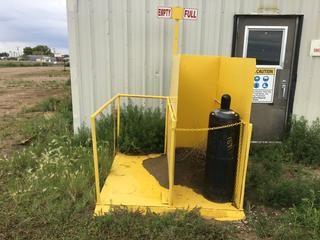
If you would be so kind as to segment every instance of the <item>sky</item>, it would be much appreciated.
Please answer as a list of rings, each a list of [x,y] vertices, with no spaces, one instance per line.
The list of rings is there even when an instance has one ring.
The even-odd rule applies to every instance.
[[[0,0],[0,7],[1,11],[0,18],[0,52],[6,52],[13,51],[18,52],[18,46],[21,54],[24,47],[29,46],[33,47],[37,45],[48,45],[53,50],[58,53],[68,53],[67,17],[66,16],[66,0]]]

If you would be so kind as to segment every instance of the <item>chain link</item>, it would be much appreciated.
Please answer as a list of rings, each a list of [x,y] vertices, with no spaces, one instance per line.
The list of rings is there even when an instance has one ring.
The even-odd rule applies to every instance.
[[[222,126],[207,128],[176,128],[176,131],[188,131],[192,132],[205,131],[209,131],[222,129],[229,128],[243,124],[242,120],[241,122],[239,122],[235,123]]]

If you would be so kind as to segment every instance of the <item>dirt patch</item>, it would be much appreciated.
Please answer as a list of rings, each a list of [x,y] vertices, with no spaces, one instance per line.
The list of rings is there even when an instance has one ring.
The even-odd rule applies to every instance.
[[[185,186],[191,188],[198,193],[202,193],[204,182],[205,156],[204,152],[200,150],[196,149],[188,148],[176,148],[175,177],[175,185],[180,185]],[[169,186],[168,177],[168,167],[166,154],[159,157],[146,159],[143,163],[144,168],[152,175],[156,178],[160,185],[166,188],[170,187]]]
[[[25,113],[23,110],[33,106],[42,101],[50,97],[61,97],[68,93],[68,89],[65,83],[70,78],[69,71],[64,71],[63,66],[56,66],[52,67],[16,67],[0,68],[0,157],[3,155],[7,155],[11,152],[18,149],[20,145],[19,145],[26,137],[19,134],[17,122],[36,117],[40,113],[32,113],[31,117],[29,113]]]
[[[63,92],[63,83],[69,79],[69,72],[63,71],[63,67],[57,66],[59,67],[42,67],[0,68],[0,118],[6,115],[11,115],[18,113],[24,108],[31,106],[50,96],[60,96]]]

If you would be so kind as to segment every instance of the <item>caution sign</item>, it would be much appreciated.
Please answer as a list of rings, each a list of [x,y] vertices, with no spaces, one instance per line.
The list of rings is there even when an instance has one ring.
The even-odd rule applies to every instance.
[[[254,77],[254,84],[253,99],[253,103],[273,103],[274,92],[274,88],[276,75],[276,69],[274,68],[257,68]]]

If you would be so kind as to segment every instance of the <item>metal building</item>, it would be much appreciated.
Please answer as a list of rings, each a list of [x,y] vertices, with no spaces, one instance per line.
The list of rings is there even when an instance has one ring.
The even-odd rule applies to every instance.
[[[156,17],[158,6],[178,6],[198,9],[198,16],[196,20],[183,21],[180,46],[181,53],[200,54],[205,55],[244,56],[255,57],[259,66],[273,66],[276,70],[276,76],[274,81],[272,101],[267,103],[253,103],[252,120],[254,124],[254,139],[259,140],[278,140],[285,130],[287,121],[291,114],[305,117],[311,121],[320,117],[320,42],[315,40],[320,39],[320,0],[314,0],[124,0],[68,0],[67,5],[73,105],[74,126],[75,130],[83,123],[88,123],[90,114],[107,100],[117,93],[126,93],[168,95],[171,61],[172,26],[173,21]]]

